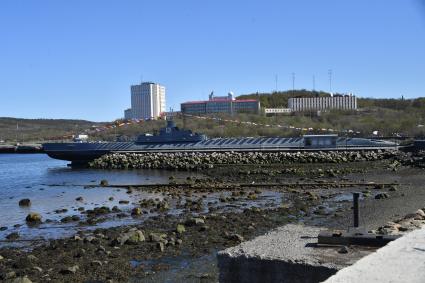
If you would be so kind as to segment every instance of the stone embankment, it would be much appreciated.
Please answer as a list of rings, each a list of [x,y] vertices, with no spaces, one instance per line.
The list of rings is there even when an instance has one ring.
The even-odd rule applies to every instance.
[[[115,169],[177,169],[184,170],[213,168],[216,165],[244,165],[242,164],[260,165],[290,163],[335,163],[382,160],[396,157],[399,153],[396,151],[379,151],[373,151],[353,152],[349,151],[339,152],[242,152],[216,152],[212,153],[192,152],[170,153],[114,153],[103,156],[91,162],[89,165],[94,168]]]

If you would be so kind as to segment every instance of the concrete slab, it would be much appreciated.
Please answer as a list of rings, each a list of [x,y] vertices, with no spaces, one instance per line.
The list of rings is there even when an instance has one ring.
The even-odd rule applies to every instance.
[[[407,282],[414,283],[425,282],[425,226],[420,229],[413,231],[402,237],[388,244],[384,247],[369,255],[361,259],[351,266],[341,270],[335,275],[324,282],[328,283],[375,282],[384,282],[401,283]]]
[[[349,248],[347,253],[343,254],[338,252],[342,247],[317,247],[317,237],[322,228],[289,224],[247,242],[242,243],[238,246],[227,249],[218,253],[218,264],[220,271],[220,282],[320,282],[325,280],[339,270],[352,264],[361,258],[377,249],[371,248]]]

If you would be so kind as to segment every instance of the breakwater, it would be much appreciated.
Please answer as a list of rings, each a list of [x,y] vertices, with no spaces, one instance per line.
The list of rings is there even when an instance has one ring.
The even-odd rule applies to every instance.
[[[241,165],[245,164],[258,165],[294,163],[334,163],[364,161],[371,161],[391,158],[398,155],[398,151],[389,150],[385,151],[381,150],[373,151],[315,152],[214,152],[210,153],[200,152],[158,153],[114,153],[103,156],[89,163],[89,166],[93,168],[112,169],[171,169],[188,170],[212,168],[216,165]]]

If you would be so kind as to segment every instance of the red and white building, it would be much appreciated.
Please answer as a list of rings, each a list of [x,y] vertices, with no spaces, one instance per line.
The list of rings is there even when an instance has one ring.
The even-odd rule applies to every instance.
[[[201,115],[206,114],[225,113],[229,114],[240,113],[253,113],[258,114],[260,111],[260,104],[259,100],[251,99],[243,99],[239,100],[234,98],[232,91],[226,96],[214,97],[213,92],[209,96],[209,100],[201,101],[192,101],[181,103],[181,112],[184,114]]]

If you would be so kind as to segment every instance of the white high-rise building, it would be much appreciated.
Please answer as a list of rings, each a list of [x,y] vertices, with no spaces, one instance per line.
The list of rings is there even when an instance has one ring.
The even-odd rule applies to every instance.
[[[138,119],[154,119],[160,117],[162,113],[164,113],[166,109],[165,87],[159,84],[154,83],[150,82],[145,82],[138,85],[131,85],[131,111],[128,111],[126,117],[129,117],[129,113],[131,116],[131,118]]]

